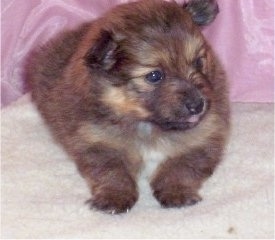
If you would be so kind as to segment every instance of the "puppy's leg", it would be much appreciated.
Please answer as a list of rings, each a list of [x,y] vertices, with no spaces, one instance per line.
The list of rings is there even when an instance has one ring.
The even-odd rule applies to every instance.
[[[92,207],[111,213],[121,213],[129,210],[137,200],[138,196],[137,187],[134,178],[130,173],[127,167],[127,155],[121,151],[105,146],[102,144],[95,144],[84,151],[77,156],[77,164],[80,172],[86,179],[91,189],[93,197],[89,202]]]
[[[169,159],[160,166],[155,174],[151,182],[151,186],[153,190],[153,194],[163,207],[176,207],[187,206],[195,204],[202,199],[201,198],[198,193],[198,191],[202,184],[205,179],[212,175],[214,169],[218,162],[219,156],[219,151],[212,152],[202,148],[193,150],[186,154],[172,159]]]

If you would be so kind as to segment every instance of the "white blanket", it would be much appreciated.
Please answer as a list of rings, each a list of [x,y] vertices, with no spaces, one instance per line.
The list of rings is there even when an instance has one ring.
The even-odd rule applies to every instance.
[[[214,174],[204,185],[200,192],[204,200],[195,206],[176,209],[162,209],[152,195],[145,179],[140,179],[140,196],[138,202],[129,213],[113,216],[90,209],[84,202],[91,197],[85,182],[79,175],[73,163],[59,145],[55,143],[34,106],[28,95],[2,110],[2,178],[1,185],[2,189],[1,204],[2,229],[1,238],[155,238],[274,238],[274,170],[273,166],[274,150],[274,135],[273,104],[248,104],[234,103],[232,109],[232,132],[229,145],[224,159]]]

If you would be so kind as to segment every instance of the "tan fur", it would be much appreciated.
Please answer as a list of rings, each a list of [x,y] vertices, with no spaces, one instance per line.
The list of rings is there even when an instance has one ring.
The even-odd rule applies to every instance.
[[[137,100],[133,99],[132,98],[128,96],[127,91],[125,88],[114,88],[110,87],[103,93],[102,100],[105,104],[110,106],[114,109],[115,113],[119,116],[120,115],[133,114],[137,117],[141,118],[145,118],[149,116],[149,112],[144,109]]]

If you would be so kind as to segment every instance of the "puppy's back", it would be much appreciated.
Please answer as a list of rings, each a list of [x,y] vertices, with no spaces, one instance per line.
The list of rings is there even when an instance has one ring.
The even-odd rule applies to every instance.
[[[82,38],[85,34],[89,25],[86,23],[76,30],[72,31],[65,31],[59,34],[58,36],[41,47],[39,47],[32,52],[27,62],[26,69],[26,77],[31,89],[34,89],[33,93],[33,97],[37,99],[37,91],[42,94],[44,90],[48,90],[55,86],[57,80],[61,75],[64,69],[70,60],[78,45]]]

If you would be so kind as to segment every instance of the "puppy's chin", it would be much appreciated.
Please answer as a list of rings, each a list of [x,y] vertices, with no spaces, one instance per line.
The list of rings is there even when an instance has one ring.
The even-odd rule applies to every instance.
[[[204,117],[204,114],[200,115],[192,115],[186,119],[185,119],[174,121],[152,121],[154,124],[160,128],[165,131],[178,130],[184,131],[185,130],[191,129],[197,126],[201,122]]]

